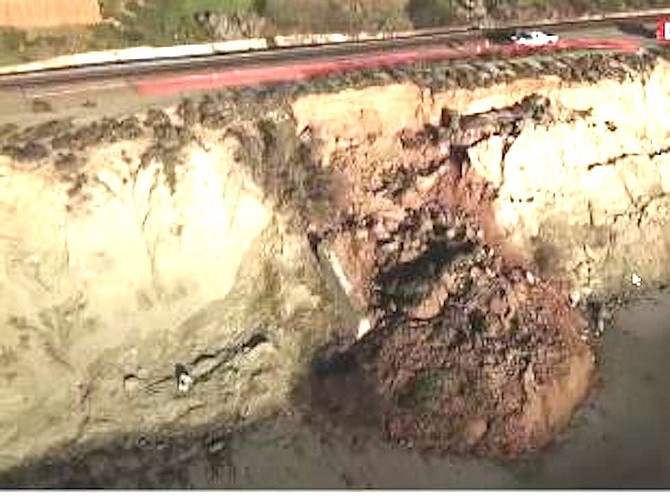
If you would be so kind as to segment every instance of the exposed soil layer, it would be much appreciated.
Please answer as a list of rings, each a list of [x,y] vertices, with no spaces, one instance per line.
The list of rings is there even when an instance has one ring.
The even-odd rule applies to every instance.
[[[361,162],[342,153],[332,165],[350,181],[350,208],[339,226],[322,226],[321,236],[340,260],[353,287],[354,297],[372,319],[372,330],[344,351],[331,351],[317,365],[310,398],[316,407],[332,414],[339,422],[377,424],[391,440],[423,448],[509,457],[545,446],[569,421],[572,411],[588,392],[594,361],[588,342],[588,324],[560,291],[534,274],[534,268],[508,253],[490,218],[491,187],[468,169],[460,148],[492,126],[510,131],[526,119],[541,121],[548,117],[542,99],[530,98],[510,108],[476,116],[454,125],[454,116],[444,115],[442,126],[400,136],[405,151],[397,161],[382,169],[363,171]]]
[[[565,97],[572,90],[558,78],[520,80],[577,61],[593,64],[593,78],[610,79],[606,85],[577,85],[588,103],[623,79],[622,91],[653,95],[661,83],[643,85],[650,68],[661,82],[655,58],[634,56],[564,56],[543,60],[463,63],[446,76],[446,68],[417,66],[295,86],[228,91],[140,115],[87,123],[56,120],[24,129],[9,125],[0,130],[2,151],[4,251],[13,264],[7,274],[0,359],[4,360],[0,464],[13,466],[63,448],[81,455],[81,442],[157,429],[176,434],[215,420],[234,427],[285,407],[294,413],[293,393],[314,350],[347,325],[324,287],[304,237],[337,255],[359,306],[370,319],[372,330],[359,327],[359,341],[350,332],[318,357],[308,387],[313,409],[357,432],[356,427],[423,448],[510,457],[545,445],[567,422],[588,388],[593,365],[587,322],[541,269],[542,260],[525,260],[498,229],[494,210],[501,193],[478,165],[490,165],[486,149],[504,152],[535,128],[551,132],[557,123],[586,125],[589,110]],[[175,393],[175,363],[191,368],[193,387],[188,396]],[[408,83],[297,98],[302,93],[392,80]],[[474,86],[517,78],[516,84],[440,93],[430,88]],[[601,327],[604,307],[582,298],[593,327]],[[611,134],[616,124],[608,114],[597,129]],[[524,197],[511,206],[516,211],[534,203]],[[243,351],[260,331],[266,341]],[[573,165],[567,158],[556,168],[561,175]],[[634,133],[630,142],[654,142]],[[158,391],[142,386],[158,379]],[[647,209],[655,222],[662,214]]]

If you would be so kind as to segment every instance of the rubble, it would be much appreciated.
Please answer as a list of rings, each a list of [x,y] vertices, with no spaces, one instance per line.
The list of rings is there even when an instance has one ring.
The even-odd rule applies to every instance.
[[[379,401],[378,429],[400,444],[441,451],[511,457],[543,447],[565,426],[571,412],[587,395],[594,366],[592,351],[580,336],[589,325],[561,291],[526,267],[506,260],[484,231],[485,210],[491,207],[490,187],[476,175],[456,176],[447,174],[431,176],[431,188],[423,187],[420,195],[408,195],[427,176],[406,170],[401,157],[383,173],[380,187],[370,194],[349,192],[362,215],[349,221],[350,227],[331,228],[330,243],[336,247],[343,274],[352,274],[353,267],[369,267],[350,279],[373,326],[344,352],[351,376],[339,369],[340,385],[333,377],[315,381],[316,410],[342,396],[338,387],[349,387],[356,376],[367,384]],[[430,139],[431,132],[402,136],[408,155],[418,148],[438,161],[425,169],[436,170],[454,157],[441,158],[429,147],[441,145]],[[352,176],[358,176],[355,160],[337,165]],[[389,220],[385,201],[390,199],[397,213]],[[472,195],[466,203],[458,196],[468,190]],[[346,405],[342,408],[356,410],[355,405]]]

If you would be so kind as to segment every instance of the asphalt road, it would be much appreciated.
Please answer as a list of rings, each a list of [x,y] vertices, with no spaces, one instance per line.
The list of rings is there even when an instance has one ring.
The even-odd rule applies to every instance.
[[[114,79],[119,77],[132,78],[146,75],[171,74],[220,67],[244,68],[272,64],[319,59],[337,58],[349,55],[357,55],[380,52],[390,52],[411,48],[426,48],[457,44],[484,37],[484,31],[476,29],[466,32],[438,32],[402,38],[293,47],[281,47],[260,51],[137,61],[124,63],[109,63],[70,68],[48,70],[0,77],[0,89],[20,85],[52,85],[56,83]],[[601,31],[614,27],[622,21],[609,20],[587,22],[571,22],[551,24],[546,26],[556,33],[582,36],[594,31]],[[644,16],[628,19],[627,23],[655,23],[658,16]],[[639,34],[620,32],[620,36],[642,38]],[[523,29],[523,26],[505,29]]]
[[[429,51],[436,48],[457,47],[465,43],[483,39],[487,33],[475,29],[470,31],[446,32],[434,31],[406,38],[295,47],[274,48],[270,50],[118,63],[110,63],[71,68],[54,69],[0,77],[0,122],[28,123],[58,116],[88,119],[137,111],[150,105],[170,104],[180,98],[175,96],[140,96],[134,89],[135,83],[168,76],[176,77],[212,71],[280,68],[289,64],[309,62],[317,63],[326,61],[397,54],[410,49]],[[646,15],[633,18],[571,22],[547,25],[542,28],[559,34],[562,39],[630,39],[642,46],[654,46],[657,42],[653,37],[657,15]],[[35,111],[34,100],[46,101],[52,109],[47,115]],[[525,28],[517,26],[504,28],[511,30]]]

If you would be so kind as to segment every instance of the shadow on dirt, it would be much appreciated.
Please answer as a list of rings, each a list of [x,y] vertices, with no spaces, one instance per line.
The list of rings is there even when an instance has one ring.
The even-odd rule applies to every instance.
[[[278,487],[447,487],[592,488],[666,488],[670,486],[670,433],[667,416],[670,405],[670,377],[667,373],[667,357],[670,352],[670,337],[665,320],[670,309],[670,297],[666,295],[663,301],[640,303],[621,312],[617,325],[606,334],[602,350],[601,384],[575,418],[569,431],[550,448],[526,461],[504,467],[466,458],[417,457],[413,451],[372,443],[364,449],[351,449],[350,440],[328,432],[320,438],[308,425],[298,422],[294,424],[301,434],[283,431],[282,423],[261,421],[236,431],[220,425],[211,425],[180,434],[160,433],[132,433],[94,444],[59,447],[50,454],[0,475],[0,488],[175,488]],[[309,375],[296,388],[311,393],[311,405],[300,395],[300,406],[313,415],[332,407],[332,414],[351,417],[359,428],[376,419],[375,402],[361,380],[361,372],[351,357],[332,352],[321,352]]]
[[[314,355],[307,377],[293,390],[293,402],[298,405],[302,405],[308,417],[323,427],[338,429],[340,438],[369,437],[378,437],[381,429],[384,405],[376,390],[374,382],[364,367],[364,349],[359,346],[326,345]]]
[[[166,433],[132,433],[97,443],[81,445],[65,445],[55,449],[47,456],[34,460],[0,475],[0,488],[180,488],[203,487],[213,483],[220,483],[225,487],[231,471],[229,445],[232,433],[224,427],[209,426],[199,430],[177,436]],[[204,480],[191,473],[191,468],[198,464]]]

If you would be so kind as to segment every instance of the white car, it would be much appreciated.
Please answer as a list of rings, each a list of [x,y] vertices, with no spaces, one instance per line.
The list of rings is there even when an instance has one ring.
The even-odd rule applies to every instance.
[[[531,31],[529,32],[519,33],[511,37],[511,39],[515,44],[525,46],[542,46],[556,43],[559,40],[557,35],[545,33],[540,31]]]

